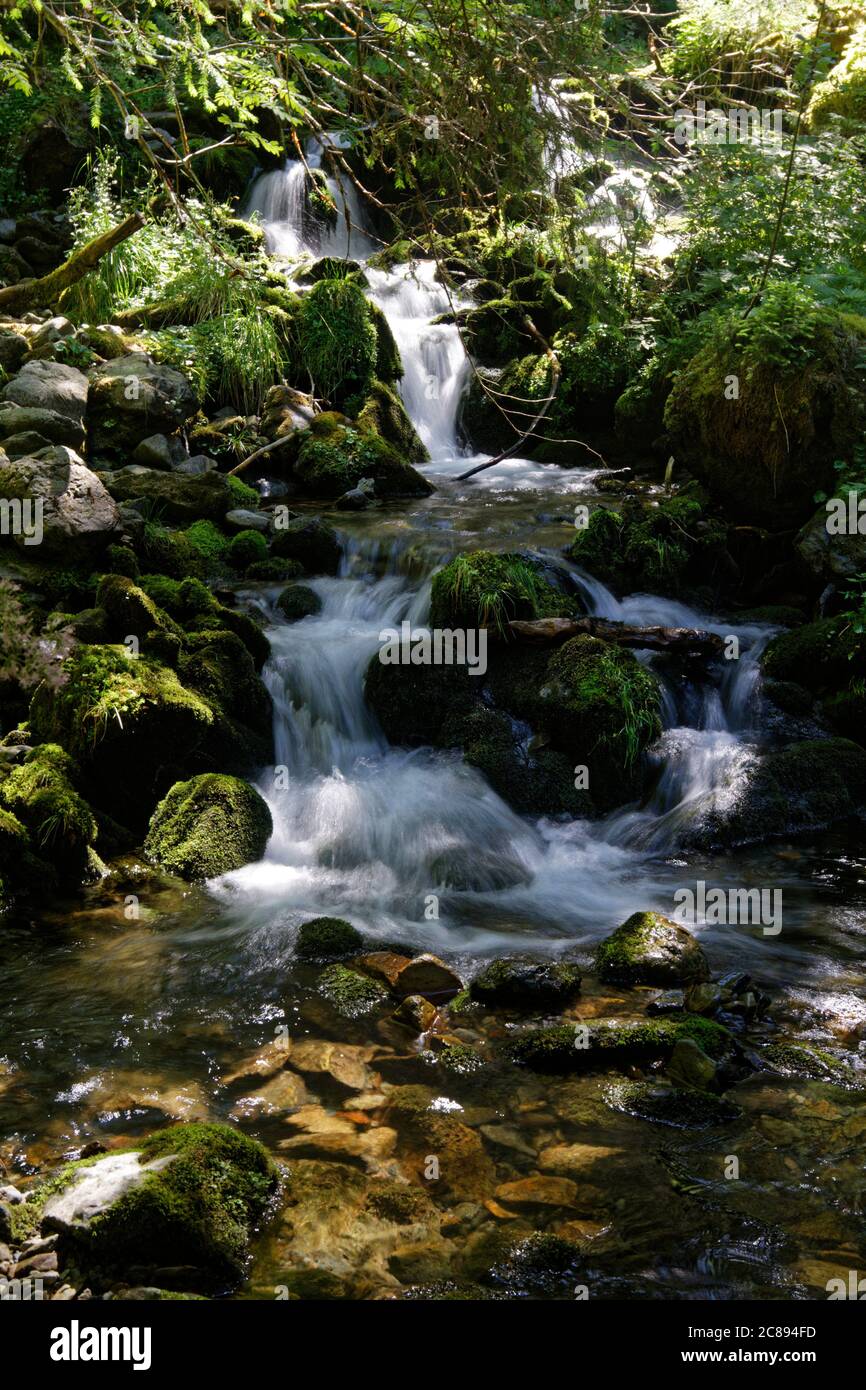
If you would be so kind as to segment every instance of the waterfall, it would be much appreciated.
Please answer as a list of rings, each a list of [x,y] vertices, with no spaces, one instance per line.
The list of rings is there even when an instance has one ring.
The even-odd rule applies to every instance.
[[[408,413],[433,460],[453,459],[460,451],[457,436],[457,416],[469,366],[456,324],[432,322],[454,308],[448,291],[436,277],[437,266],[434,261],[420,261],[386,272],[369,267],[367,271],[371,298],[386,316],[400,351],[404,372],[400,385],[400,392]]]

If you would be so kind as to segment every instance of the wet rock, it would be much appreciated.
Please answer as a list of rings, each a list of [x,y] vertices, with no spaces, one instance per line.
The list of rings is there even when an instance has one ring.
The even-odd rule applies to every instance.
[[[357,967],[374,978],[381,980],[391,988],[395,987],[398,976],[401,970],[410,963],[411,958],[394,952],[386,951],[370,952],[353,962]]]
[[[716,1080],[716,1065],[693,1040],[685,1038],[677,1041],[667,1066],[667,1072],[670,1078],[675,1084],[702,1090],[712,1089]]]
[[[325,998],[345,1017],[354,1018],[366,1013],[388,998],[387,991],[379,984],[368,976],[338,963],[334,963],[326,968],[319,977],[318,986],[319,993]]]
[[[220,1084],[227,1086],[254,1076],[267,1077],[282,1069],[288,1061],[290,1045],[288,1040],[280,1038],[242,1059],[233,1070],[225,1073],[220,1077]]]
[[[263,798],[249,783],[227,775],[209,773],[175,784],[153,813],[144,846],[145,855],[154,862],[186,879],[201,880],[215,877],[240,868],[261,858],[273,829],[271,814]]]
[[[397,1140],[396,1131],[385,1126],[361,1129],[350,1125],[350,1132],[312,1130],[278,1142],[277,1147],[281,1153],[303,1158],[332,1159],[347,1162],[358,1162],[372,1173],[388,1173],[388,1163],[395,1151]]]
[[[121,452],[155,433],[172,434],[194,416],[198,408],[196,394],[185,376],[171,367],[156,363],[145,352],[134,352],[102,364],[90,370],[87,402],[88,426],[92,448],[97,452]]]
[[[431,954],[423,954],[412,959],[397,972],[393,986],[398,993],[406,996],[418,994],[433,1000],[446,1000],[458,994],[463,989],[463,982],[453,970],[437,957]]]
[[[482,1135],[491,1143],[499,1147],[518,1153],[524,1154],[535,1159],[537,1150],[528,1143],[525,1135],[517,1125],[509,1124],[484,1124],[479,1127]]]
[[[408,1028],[417,1035],[428,1032],[433,1026],[438,1015],[437,1007],[423,996],[417,994],[406,996],[392,1016],[394,1020]]]
[[[625,984],[675,985],[708,979],[709,971],[706,959],[699,944],[686,928],[654,912],[643,912],[634,914],[612,934],[603,940],[596,952],[595,967],[602,980]]]
[[[708,980],[691,986],[685,991],[684,1000],[684,1007],[686,1012],[695,1014],[708,1015],[715,1013],[722,1001],[722,992],[718,985]]]
[[[72,449],[56,446],[41,452],[38,457],[24,457],[0,466],[0,495],[9,498],[30,499],[31,503],[41,502],[41,539],[33,546],[34,526],[39,519],[35,507],[29,527],[12,538],[25,554],[30,550],[79,558],[92,556],[116,538],[120,528],[120,512],[100,480]]]
[[[496,1188],[496,1198],[510,1206],[525,1207],[567,1207],[575,1205],[578,1192],[577,1184],[567,1178],[548,1176],[535,1176],[504,1183]]]
[[[235,1102],[230,1112],[231,1118],[236,1120],[269,1118],[306,1104],[308,1097],[307,1089],[301,1077],[295,1073],[287,1070],[281,1070],[254,1092],[244,1096]]]
[[[67,337],[74,335],[75,329],[71,321],[61,315],[56,315],[46,320],[30,338],[30,345],[31,351],[36,352]],[[25,255],[34,265],[38,263],[25,252]]]
[[[316,518],[302,517],[289,517],[284,525],[279,524],[281,517],[275,517],[272,553],[277,558],[298,561],[308,574],[336,574],[341,560],[342,550],[335,530],[327,523]]]
[[[261,1219],[277,1185],[277,1171],[261,1145],[223,1124],[190,1124],[171,1127],[151,1135],[136,1152],[108,1155],[86,1168],[71,1171],[71,1183],[49,1199],[44,1208],[43,1224],[60,1231],[73,1247],[76,1266],[92,1271],[100,1281],[128,1271],[144,1283],[142,1275],[160,1273],[152,1282],[165,1285],[168,1277],[187,1287],[191,1278],[203,1289],[226,1289],[242,1277],[250,1235]]]
[[[0,329],[0,367],[10,376],[17,372],[29,348],[28,338],[13,329]]]
[[[685,1007],[685,996],[684,991],[675,989],[661,992],[647,1007],[648,1014],[661,1016],[683,1012]]]
[[[280,595],[277,601],[276,607],[285,619],[290,622],[297,621],[309,616],[313,616],[319,613],[322,607],[322,601],[316,593],[306,585],[294,583],[288,586]]]
[[[384,1122],[398,1130],[402,1140],[400,1151],[401,1163],[421,1180],[429,1183],[431,1192],[445,1195],[457,1200],[483,1200],[489,1195],[494,1179],[494,1168],[479,1135],[459,1118],[459,1109],[446,1108],[433,1091],[423,1086],[398,1086],[389,1092]],[[436,1159],[435,1168],[430,1165],[431,1155]]]
[[[296,953],[299,958],[306,960],[336,960],[352,955],[363,945],[363,938],[356,928],[342,919],[327,917],[318,917],[303,923],[299,929],[296,945]]]
[[[484,967],[470,983],[469,990],[471,998],[492,1007],[499,1005],[521,1008],[552,1008],[566,1003],[580,991],[581,973],[577,966],[564,962],[537,962],[520,958],[506,958],[495,961]]]
[[[592,1169],[599,1163],[604,1163],[623,1154],[622,1149],[584,1143],[560,1144],[552,1145],[542,1150],[538,1156],[538,1165],[544,1172],[583,1181],[604,1181],[604,1174],[596,1175],[593,1180]]]
[[[324,1073],[349,1090],[363,1091],[370,1088],[373,1074],[368,1064],[374,1053],[373,1047],[350,1046],[317,1039],[304,1039],[293,1044],[290,1059],[292,1068],[307,1074]]]
[[[198,478],[215,472],[218,468],[218,462],[209,455],[199,454],[182,460],[172,465],[174,473],[181,476]]]

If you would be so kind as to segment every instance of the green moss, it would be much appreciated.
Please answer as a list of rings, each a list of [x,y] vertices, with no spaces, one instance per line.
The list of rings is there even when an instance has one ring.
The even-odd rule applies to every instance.
[[[180,636],[180,629],[158,606],[145,590],[128,577],[110,573],[101,579],[97,593],[97,604],[107,614],[109,635],[114,641],[123,642],[129,636],[135,636],[142,640],[150,633],[156,631],[168,631]]]
[[[761,1055],[776,1070],[787,1076],[854,1084],[856,1080],[855,1074],[847,1063],[829,1052],[809,1045],[793,1043],[776,1043],[764,1048]]]
[[[366,398],[363,408],[357,417],[356,425],[360,431],[376,434],[390,444],[406,459],[414,463],[427,461],[429,456],[412,423],[400,398],[394,390],[380,381],[374,381]]]
[[[299,356],[315,385],[316,394],[325,397],[335,406],[340,406],[351,397],[365,394],[376,371],[379,346],[377,331],[361,286],[352,278],[320,279],[303,298],[297,324]]]
[[[634,913],[618,928],[601,942],[595,952],[594,967],[602,980],[633,984],[672,984],[706,979],[708,974],[705,958],[697,942],[685,928],[656,913],[647,911]]]
[[[246,577],[251,580],[262,582],[284,582],[297,577],[303,573],[303,567],[296,561],[282,559],[275,557],[271,557],[266,560],[255,562],[248,568]]]
[[[434,576],[432,584],[430,622],[433,627],[489,627],[504,635],[510,619],[531,620],[548,616],[569,616],[577,610],[575,600],[561,593],[548,583],[533,563],[521,555],[478,551],[456,557]]]
[[[297,562],[308,574],[337,574],[342,554],[342,549],[336,532],[330,524],[319,519],[299,516],[289,518],[286,525],[276,530],[272,546],[272,553],[280,559]]]
[[[302,924],[299,930],[296,946],[296,953],[300,958],[310,960],[333,960],[355,954],[363,948],[364,943],[361,934],[347,922],[342,919],[327,917],[318,917]]]
[[[850,134],[860,134],[866,114],[866,23],[861,23],[854,31],[839,60],[823,81],[817,84],[812,92],[806,114],[807,121],[815,129],[825,126],[833,116],[840,117]]]
[[[195,522],[182,533],[189,545],[209,564],[217,565],[226,559],[229,542],[227,538],[212,521],[202,519]]]
[[[261,858],[272,831],[272,819],[266,804],[254,788],[238,778],[216,774],[205,774],[175,785],[156,809],[150,823],[144,847],[145,854],[156,863],[186,879],[201,880],[232,871]]]
[[[302,584],[292,584],[281,593],[277,601],[277,607],[285,619],[290,622],[318,614],[322,606],[321,598],[310,588]]]
[[[592,637],[582,635],[565,642],[548,662],[546,683],[539,693],[539,710],[545,727],[549,730],[556,745],[590,768],[590,789],[594,799],[603,805],[608,794],[624,798],[639,787],[639,754],[661,731],[659,686],[656,677],[623,648],[608,645]]]
[[[460,739],[460,717],[467,714],[480,696],[477,679],[469,675],[465,666],[418,666],[382,663],[377,653],[371,660],[366,671],[364,688],[365,698],[390,742],[403,745],[423,744],[452,745]]]
[[[262,1145],[226,1125],[193,1123],[174,1126],[149,1136],[141,1146],[141,1162],[172,1155],[172,1161],[122,1196],[110,1209],[92,1220],[81,1256],[86,1263],[107,1271],[125,1271],[131,1267],[168,1269],[186,1265],[197,1268],[208,1287],[221,1288],[237,1283],[243,1275],[250,1236],[264,1216],[278,1186],[277,1170]]]
[[[233,536],[228,545],[226,552],[226,557],[231,567],[245,573],[252,564],[268,560],[268,545],[265,536],[255,529],[245,529]]]
[[[846,617],[837,617],[816,621],[773,637],[765,649],[761,664],[765,675],[774,679],[794,682],[814,692],[838,691],[846,686],[853,677],[862,677],[866,672],[866,644]]]
[[[343,1015],[352,1018],[365,1014],[388,998],[387,991],[376,981],[356,971],[337,963],[327,966],[318,979],[318,991]]]
[[[498,794],[519,813],[537,815],[569,815],[577,817],[593,817],[595,808],[589,792],[575,787],[574,770],[570,761],[564,754],[550,748],[529,746],[516,730],[512,718],[504,711],[478,705],[467,714],[459,713],[456,720],[447,704],[438,707],[446,717],[440,727],[435,741],[443,745],[459,746],[467,763],[482,772]]]
[[[727,1125],[740,1119],[742,1114],[739,1106],[728,1098],[692,1088],[680,1089],[657,1083],[629,1080],[618,1080],[606,1091],[605,1100],[613,1109],[623,1111],[649,1121],[677,1128],[703,1129]]]
[[[432,492],[432,487],[395,448],[379,435],[368,430],[354,429],[339,423],[339,417],[323,412],[304,433],[294,468],[294,477],[309,495],[324,498],[335,498],[357,486],[364,477],[374,481],[378,496],[424,496]]]
[[[512,1061],[538,1071],[567,1072],[589,1070],[638,1062],[643,1063],[669,1057],[678,1041],[683,1038],[692,1039],[710,1058],[719,1059],[731,1050],[731,1036],[728,1030],[708,1019],[692,1018],[681,1020],[659,1019],[630,1023],[603,1022],[586,1025],[588,1032],[584,1034],[583,1025],[563,1024],[529,1030],[520,1034],[506,1045],[506,1052]],[[589,1046],[581,1045],[586,1035]]]
[[[230,492],[232,509],[247,509],[256,508],[260,502],[259,494],[256,490],[245,483],[239,477],[228,475],[226,481]]]
[[[635,502],[627,503],[618,511],[600,507],[593,512],[586,527],[578,531],[569,551],[571,559],[618,593],[641,591],[676,595],[697,584],[704,586],[712,583],[724,556],[726,528],[722,523],[704,517],[700,504],[688,498],[672,498],[650,506]]]
[[[73,786],[74,763],[68,754],[55,744],[42,744],[28,753],[23,764],[14,767],[0,787],[0,799],[7,810],[13,813],[6,825],[6,839],[15,838],[15,825],[19,823],[27,828],[35,848],[49,860],[64,879],[80,884],[88,868],[90,848],[97,837],[97,825],[90,808]]]
[[[378,305],[368,301],[368,310],[374,324],[376,335],[375,375],[380,383],[390,384],[399,381],[403,375],[403,365],[398,346],[386,317]]]

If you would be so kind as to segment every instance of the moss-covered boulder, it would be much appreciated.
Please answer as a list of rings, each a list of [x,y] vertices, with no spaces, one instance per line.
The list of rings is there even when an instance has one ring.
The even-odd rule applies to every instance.
[[[15,766],[0,786],[0,803],[11,815],[5,822],[7,852],[17,845],[19,826],[26,827],[34,851],[52,864],[58,875],[65,883],[77,885],[94,873],[94,856],[92,847],[97,837],[97,824],[90,808],[73,786],[74,764],[70,756],[55,744],[43,744],[29,751],[21,765]]]
[[[429,454],[417,433],[400,398],[394,389],[380,381],[374,381],[356,421],[357,427],[360,431],[377,435],[383,439],[411,463],[422,463],[428,460]]]
[[[496,704],[529,723],[538,734],[545,734],[554,748],[566,754],[573,766],[588,769],[588,790],[598,809],[607,809],[638,796],[642,783],[641,754],[661,733],[661,693],[657,678],[628,651],[584,634],[566,641],[553,655],[516,646],[499,653],[491,666],[490,685]]]
[[[365,698],[390,742],[403,745],[426,744],[452,746],[460,741],[459,732],[445,729],[471,710],[479,697],[478,680],[470,676],[464,666],[413,666],[407,663],[393,664],[382,662],[378,653],[371,660],[366,671],[364,688]]]
[[[239,532],[231,538],[226,549],[226,558],[232,568],[242,573],[246,573],[251,565],[268,560],[268,543],[266,538],[260,531],[248,528]]]
[[[126,824],[151,810],[154,803],[177,778],[176,773],[202,757],[205,761],[215,722],[214,712],[204,698],[183,686],[174,671],[149,658],[132,659],[124,647],[96,645],[79,648],[67,662],[68,682],[57,691],[39,687],[30,706],[31,729],[40,741],[58,743],[72,755],[94,800]]]
[[[502,1006],[521,1009],[547,1010],[566,1004],[580,992],[581,972],[576,965],[566,962],[541,962],[517,958],[503,958],[484,966],[471,982],[469,988],[471,998],[490,1007]]]
[[[504,709],[499,711],[477,702],[470,712],[455,714],[453,707],[445,707],[446,717],[440,725],[435,741],[442,746],[460,746],[466,762],[483,773],[494,790],[515,810],[522,814],[582,817],[592,818],[596,813],[595,804],[588,790],[579,786],[570,758],[527,734]]]
[[[318,992],[344,1017],[355,1018],[367,1013],[389,999],[388,991],[377,981],[336,961],[323,970],[317,983]]]
[[[309,575],[337,574],[341,560],[342,550],[337,533],[332,526],[318,518],[296,516],[287,518],[285,525],[277,527],[272,544],[272,554],[278,558],[298,562]]]
[[[730,577],[732,565],[725,548],[727,528],[723,523],[706,516],[699,502],[689,498],[674,498],[646,505],[634,500],[615,510],[600,506],[591,513],[587,526],[578,530],[568,552],[572,560],[620,595],[638,591],[675,596],[698,586],[717,588]]]
[[[602,980],[623,984],[659,985],[664,986],[688,984],[709,979],[709,968],[703,952],[697,941],[686,928],[655,912],[637,912],[599,944],[595,956],[595,968]]]
[[[352,399],[363,399],[375,374],[379,349],[377,328],[360,284],[354,277],[320,279],[302,299],[296,322],[299,359],[312,378],[317,396],[323,397],[340,410]]]
[[[799,741],[764,753],[742,778],[733,796],[711,807],[680,833],[681,847],[700,850],[726,850],[820,828],[866,816],[866,748],[843,737]]]
[[[112,641],[121,643],[132,635],[142,642],[152,633],[160,631],[173,633],[180,638],[182,629],[162,611],[149,595],[131,579],[124,575],[108,574],[101,579],[97,592],[97,606],[103,610],[107,619],[107,631]]]
[[[61,1246],[92,1281],[110,1282],[134,1269],[138,1278],[159,1271],[159,1285],[221,1292],[236,1286],[244,1275],[251,1238],[265,1216],[278,1188],[278,1172],[261,1144],[223,1124],[177,1124],[151,1135],[135,1150],[69,1166],[57,1191],[43,1205],[43,1228],[61,1232]]]
[[[764,675],[774,680],[794,682],[817,694],[831,694],[846,688],[850,681],[866,676],[866,645],[847,617],[840,616],[808,623],[793,630],[780,633],[772,638],[762,654],[761,664]]]
[[[100,476],[111,496],[117,501],[127,503],[148,503],[164,521],[180,525],[190,524],[202,519],[220,523],[227,512],[237,506],[236,495],[225,475],[214,471],[196,475],[167,472],[134,465],[130,465]]]
[[[576,1022],[528,1029],[520,1033],[505,1045],[505,1052],[512,1061],[536,1071],[558,1073],[591,1071],[669,1059],[681,1039],[691,1039],[710,1059],[722,1059],[732,1051],[733,1041],[728,1030],[711,1020],[693,1017],[680,1020],[662,1018],[637,1022],[597,1021],[587,1024]]]
[[[556,588],[545,575],[541,563],[519,553],[498,553],[482,550],[455,557],[432,578],[430,622],[434,628],[491,628],[499,635],[506,635],[508,621],[529,620],[551,616],[571,616],[578,608],[576,598]]]
[[[144,847],[145,855],[162,867],[188,880],[203,880],[229,872],[261,858],[273,829],[271,814],[261,795],[248,783],[235,777],[218,774],[204,774],[174,786],[156,809],[151,819]]]
[[[733,521],[781,530],[804,523],[812,513],[815,490],[831,488],[834,460],[851,456],[866,424],[866,391],[862,371],[863,338],[848,322],[798,295],[771,288],[761,306],[745,320],[734,319],[679,372],[666,405],[665,422],[673,453],[709,490]]]
[[[395,447],[375,432],[341,423],[340,417],[322,412],[302,436],[292,476],[307,495],[319,498],[335,498],[354,488],[366,477],[374,483],[376,494],[381,497],[426,496],[433,491],[432,486]]]
[[[292,622],[318,614],[322,607],[322,602],[319,596],[309,586],[295,583],[290,585],[282,592],[277,600],[276,607],[281,614],[287,621]]]
[[[295,952],[300,958],[308,960],[337,960],[356,954],[363,946],[363,937],[351,924],[341,919],[329,917],[318,917],[303,923],[299,929]]]

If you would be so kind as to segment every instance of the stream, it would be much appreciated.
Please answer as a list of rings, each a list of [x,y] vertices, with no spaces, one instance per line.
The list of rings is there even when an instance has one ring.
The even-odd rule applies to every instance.
[[[346,543],[340,574],[310,581],[323,604],[318,614],[288,625],[274,608],[281,586],[250,586],[240,596],[264,617],[273,652],[263,675],[273,699],[276,764],[256,780],[273,813],[274,833],[263,859],[202,888],[147,877],[134,860],[109,882],[36,921],[10,919],[0,995],[9,1043],[3,1060],[18,1084],[0,1095],[0,1112],[21,1172],[95,1134],[145,1133],[155,1120],[231,1115],[231,1101],[217,1083],[230,1058],[266,1042],[281,1026],[302,1034],[333,1025],[304,970],[292,963],[297,926],[315,914],[342,916],[383,945],[401,941],[440,955],[467,977],[486,958],[523,951],[588,961],[594,944],[638,909],[672,912],[676,888],[696,884],[782,890],[785,928],[775,937],[754,926],[693,925],[715,973],[746,970],[774,1001],[768,1032],[847,1047],[855,1061],[866,1032],[863,936],[866,917],[866,860],[845,828],[725,855],[682,851],[683,833],[731,796],[766,738],[757,661],[771,628],[738,625],[649,593],[619,598],[562,559],[577,502],[598,503],[598,472],[512,458],[464,484],[456,476],[471,464],[457,437],[458,406],[468,368],[455,326],[430,322],[450,307],[431,261],[386,271],[368,269],[369,293],[388,318],[404,360],[403,400],[432,458],[422,469],[437,490],[425,500],[330,516]],[[363,675],[385,629],[426,622],[431,574],[453,554],[477,548],[530,550],[564,568],[587,613],[631,623],[688,626],[739,637],[740,658],[701,684],[663,679],[665,730],[652,755],[657,775],[649,799],[595,822],[519,817],[456,752],[390,747],[363,699]],[[765,1187],[699,1219],[686,1201],[671,1215],[669,1179],[648,1170],[646,1124],[615,1106],[597,1078],[586,1081],[581,1107],[556,1113],[582,1137],[618,1152],[600,1228],[619,1204],[608,1292],[698,1291],[699,1296],[791,1296],[785,1226],[815,1222],[809,1259],[843,1262],[850,1244],[837,1222],[860,1191],[827,1106],[846,1124],[852,1116],[817,1083],[785,1082],[769,1101],[760,1072],[746,1087],[745,1110],[786,1123],[796,1111],[815,1120],[802,1131],[795,1173],[765,1167]],[[374,248],[352,189],[337,184],[338,223],[329,231],[308,227],[303,166],[262,175],[251,196],[275,256],[370,254]],[[279,1283],[280,1243],[260,1254],[250,1288]],[[686,1156],[697,1182],[709,1184],[705,1140],[692,1140]],[[446,888],[438,875],[442,862],[460,866],[462,887]],[[346,1041],[365,1040],[363,1019],[344,1023]],[[130,894],[142,897],[139,920],[128,918]]]

